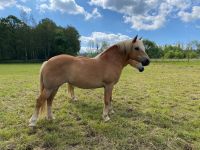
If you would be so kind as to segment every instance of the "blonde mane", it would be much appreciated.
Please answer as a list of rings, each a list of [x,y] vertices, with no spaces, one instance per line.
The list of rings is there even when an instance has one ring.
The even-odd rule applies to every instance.
[[[107,52],[114,46],[118,46],[119,48],[119,50],[128,52],[129,51],[132,49],[133,44],[132,43],[132,39],[128,39],[130,40],[125,40],[117,43],[113,45],[106,49],[95,57],[96,58],[97,58]]]
[[[128,52],[132,49],[133,46],[132,39],[128,39],[130,40],[127,40],[120,42],[116,44],[119,48],[120,50]]]

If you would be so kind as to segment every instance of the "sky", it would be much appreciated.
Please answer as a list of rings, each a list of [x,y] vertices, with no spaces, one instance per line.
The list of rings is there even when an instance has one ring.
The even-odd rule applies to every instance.
[[[14,15],[20,18],[20,13],[23,11],[34,17],[37,23],[44,18],[50,18],[58,25],[65,27],[69,25],[73,26],[77,29],[81,36],[81,51],[85,51],[88,50],[89,42],[94,40],[94,43],[101,43],[105,41],[111,44],[124,40],[132,38],[136,35],[141,36],[145,39],[151,40],[155,42],[159,45],[172,44],[180,43],[185,44],[193,40],[200,40],[200,0],[0,0],[0,17],[6,17],[9,15]]]

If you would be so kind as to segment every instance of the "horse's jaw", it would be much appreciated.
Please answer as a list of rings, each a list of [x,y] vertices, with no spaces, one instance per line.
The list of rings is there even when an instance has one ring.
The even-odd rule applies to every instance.
[[[143,72],[144,70],[144,66],[140,63],[139,62],[136,66],[136,68],[137,68],[139,72]]]
[[[142,65],[143,64],[135,60],[131,59],[129,59],[128,61],[128,65],[129,64],[133,67],[137,69],[138,69],[139,72],[143,72],[144,70],[144,66]]]

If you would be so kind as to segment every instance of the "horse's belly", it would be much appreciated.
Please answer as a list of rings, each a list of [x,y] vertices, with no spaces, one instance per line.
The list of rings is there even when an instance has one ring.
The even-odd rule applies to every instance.
[[[78,63],[74,63],[70,68],[68,71],[69,71],[67,75],[68,81],[71,84],[77,87],[82,88],[88,89],[93,88],[98,88],[103,86],[103,77],[104,73],[101,67],[95,63],[94,64],[90,64],[82,63],[84,64]]]
[[[84,85],[86,84],[82,84],[78,83],[80,84],[73,84],[74,86],[79,88],[86,89],[91,89],[100,88],[104,86],[101,84],[90,84]]]
[[[98,88],[103,87],[103,82],[100,81],[102,80],[88,79],[83,78],[85,79],[81,78],[73,78],[73,80],[69,80],[69,83],[75,86],[80,88],[87,89]]]

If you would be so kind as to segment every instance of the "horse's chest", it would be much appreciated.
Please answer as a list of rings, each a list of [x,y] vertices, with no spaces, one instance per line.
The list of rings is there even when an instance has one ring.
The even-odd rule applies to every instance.
[[[115,84],[118,82],[118,81],[120,77],[121,73],[121,71],[119,70],[111,70],[113,71],[108,71],[105,73],[103,82],[106,84],[112,84],[110,83]]]

